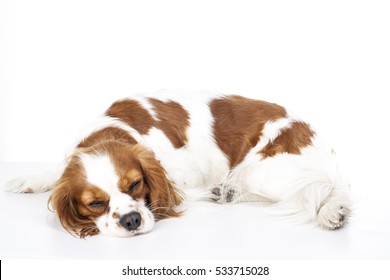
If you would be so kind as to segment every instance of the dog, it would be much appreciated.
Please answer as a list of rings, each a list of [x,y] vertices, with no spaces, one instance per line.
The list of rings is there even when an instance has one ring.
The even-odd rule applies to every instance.
[[[20,193],[31,193],[53,190],[48,202],[57,214],[62,226],[70,233],[81,238],[98,234],[125,237],[146,233],[152,230],[156,221],[167,218],[179,216],[183,213],[177,209],[184,199],[203,199],[221,203],[233,203],[251,201],[269,202],[289,215],[296,216],[303,222],[312,221],[322,228],[332,230],[340,228],[346,223],[351,211],[349,188],[339,171],[333,150],[322,143],[309,124],[290,115],[285,108],[276,104],[235,95],[204,92],[189,93],[164,90],[155,93],[139,95],[117,101],[90,127],[86,129],[61,164],[41,175],[23,177],[10,181],[6,186],[8,190]]]

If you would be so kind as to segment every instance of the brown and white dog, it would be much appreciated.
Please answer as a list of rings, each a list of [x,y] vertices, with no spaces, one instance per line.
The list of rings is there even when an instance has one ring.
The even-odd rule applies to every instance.
[[[148,232],[153,228],[155,221],[181,215],[177,207],[186,196],[226,203],[249,201],[263,201],[274,202],[287,213],[294,215],[303,221],[314,221],[325,229],[337,229],[345,223],[350,212],[350,202],[346,185],[339,173],[332,150],[321,143],[315,133],[307,123],[293,117],[282,107],[275,104],[234,95],[221,95],[213,93],[197,93],[187,94],[182,92],[160,91],[154,94],[142,95],[117,101],[83,135],[63,162],[55,169],[40,175],[22,177],[9,182],[6,187],[13,192],[40,192],[54,189],[49,201],[57,213],[64,228],[71,233],[83,237],[100,233],[109,235],[126,237]]]

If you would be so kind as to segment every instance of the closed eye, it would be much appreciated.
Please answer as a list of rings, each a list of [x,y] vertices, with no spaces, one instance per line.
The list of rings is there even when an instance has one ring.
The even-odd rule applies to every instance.
[[[94,201],[90,203],[87,205],[93,208],[96,208],[105,206],[105,202],[103,201]]]
[[[129,190],[129,191],[133,191],[140,185],[141,181],[142,180],[139,180],[134,182],[130,185]]]

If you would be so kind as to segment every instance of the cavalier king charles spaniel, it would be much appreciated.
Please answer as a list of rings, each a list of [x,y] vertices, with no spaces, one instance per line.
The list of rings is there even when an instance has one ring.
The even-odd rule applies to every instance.
[[[6,187],[11,191],[23,193],[41,192],[53,189],[49,201],[64,228],[69,232],[82,238],[100,233],[113,236],[127,237],[149,232],[156,221],[182,215],[178,208],[184,198],[204,199],[220,203],[233,203],[249,201],[269,202],[303,222],[312,221],[323,228],[333,230],[342,227],[346,222],[351,210],[348,188],[338,170],[333,150],[322,143],[308,123],[294,117],[279,105],[236,95],[223,95],[212,93],[159,91],[153,94],[145,94],[117,101],[90,127],[86,129],[61,164],[45,173],[34,176],[27,176],[10,181]]]

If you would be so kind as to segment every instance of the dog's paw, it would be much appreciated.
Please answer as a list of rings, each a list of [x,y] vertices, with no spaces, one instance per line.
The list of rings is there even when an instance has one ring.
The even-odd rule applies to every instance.
[[[14,179],[10,181],[5,184],[5,190],[10,192],[21,193],[31,193],[42,192],[46,191],[50,189],[50,187],[43,184],[33,176],[24,176],[26,177],[21,177]]]
[[[321,207],[318,213],[317,221],[320,226],[326,229],[333,230],[341,228],[347,221],[351,211],[349,203],[343,203],[339,201],[330,201]]]
[[[212,187],[211,191],[211,195],[212,193],[211,200],[220,203],[230,203],[235,201],[238,197],[238,193],[231,186],[223,184],[219,184]]]

